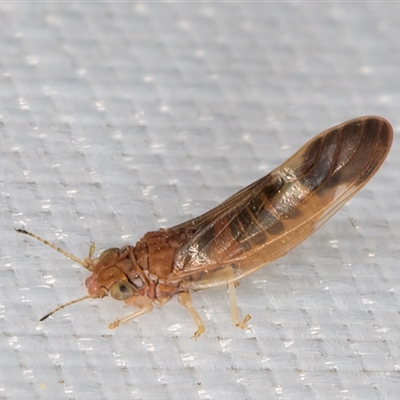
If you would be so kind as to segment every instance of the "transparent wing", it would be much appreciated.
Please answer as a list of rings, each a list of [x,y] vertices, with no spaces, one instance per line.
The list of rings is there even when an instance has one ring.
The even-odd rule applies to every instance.
[[[384,119],[377,117],[364,117],[349,121],[321,133],[306,144],[288,160],[265,177],[257,181],[230,198],[215,209],[199,217],[173,228],[194,228],[188,241],[176,252],[173,273],[167,278],[171,281],[180,282],[181,288],[198,289],[225,284],[241,278],[284,254],[304,240],[324,223],[351,197],[362,188],[380,167],[390,148],[393,134],[390,124]]]

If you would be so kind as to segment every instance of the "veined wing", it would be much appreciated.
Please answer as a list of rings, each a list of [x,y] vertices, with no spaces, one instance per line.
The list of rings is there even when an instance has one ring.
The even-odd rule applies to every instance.
[[[260,188],[264,186],[265,177],[263,177],[233,195],[219,205],[215,208],[199,216],[169,228],[168,231],[175,231],[173,232],[185,231],[189,238],[199,234],[205,227],[212,225],[213,222],[221,218],[225,218],[227,214],[236,214],[242,210],[250,199],[257,193],[259,192]]]
[[[181,282],[181,287],[187,289],[199,289],[228,283],[241,278],[277,258],[282,256],[309,236],[327,220],[351,197],[362,188],[380,167],[390,148],[393,134],[390,124],[384,119],[377,117],[364,117],[352,120],[332,128],[315,137],[284,163],[269,174],[246,188],[203,216],[188,222],[196,221],[199,228],[183,246],[176,253],[173,271],[168,278],[172,282]]]

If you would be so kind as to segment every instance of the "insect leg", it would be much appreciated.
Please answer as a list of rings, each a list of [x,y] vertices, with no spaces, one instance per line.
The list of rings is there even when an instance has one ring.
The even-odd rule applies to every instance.
[[[231,310],[232,320],[234,324],[242,329],[246,329],[247,328],[246,323],[251,319],[251,315],[247,314],[242,321],[240,321],[239,311],[238,309],[236,295],[235,288],[235,284],[236,283],[232,282],[228,284],[228,288],[231,306]]]
[[[120,325],[125,323],[140,316],[152,311],[153,307],[151,303],[142,307],[138,310],[135,312],[128,315],[123,318],[115,320],[115,321],[109,324],[109,329],[113,329],[119,326]]]
[[[193,305],[191,297],[189,292],[182,292],[178,294],[178,298],[181,305],[185,307],[188,310],[196,324],[198,328],[193,337],[192,338],[196,339],[205,332],[205,328],[203,322],[201,318],[195,309]]]

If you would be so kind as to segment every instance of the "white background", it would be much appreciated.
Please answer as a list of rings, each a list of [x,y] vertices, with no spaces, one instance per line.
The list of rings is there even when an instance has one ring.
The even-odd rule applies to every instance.
[[[396,134],[400,127],[400,4],[383,2],[345,3],[176,2],[172,3],[140,2],[121,3],[1,2],[0,7],[0,333],[0,399],[8,399],[364,399],[396,399],[400,385],[400,308],[399,221],[400,157]],[[237,292],[241,312],[253,315],[247,331],[232,326],[228,296],[225,287],[194,293],[193,300],[206,325],[206,333],[196,342],[190,338],[196,328],[187,312],[173,299],[169,304],[112,332],[106,326],[131,310],[109,299],[80,303],[62,311],[40,324],[38,319],[58,305],[87,294],[84,284],[88,272],[32,239],[15,233],[14,228],[25,228],[84,258],[92,240],[100,250],[135,243],[145,232],[181,222],[206,211],[281,163],[314,135],[344,120],[370,114],[383,116],[392,122],[396,133],[391,154],[375,178],[310,239],[284,257],[243,280]]]

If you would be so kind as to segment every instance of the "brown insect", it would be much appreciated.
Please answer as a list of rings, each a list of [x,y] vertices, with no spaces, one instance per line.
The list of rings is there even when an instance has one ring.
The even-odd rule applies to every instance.
[[[177,294],[181,304],[188,309],[197,325],[196,338],[206,331],[202,321],[193,306],[189,292],[226,284],[229,289],[233,322],[243,328],[250,317],[240,320],[235,295],[235,284],[242,278],[283,255],[303,241],[323,224],[350,198],[366,184],[379,168],[387,155],[391,146],[393,133],[390,123],[379,117],[363,117],[349,121],[325,131],[311,140],[289,159],[269,174],[243,189],[212,210],[201,216],[171,228],[147,233],[135,245],[108,249],[97,258],[93,258],[94,244],[91,245],[88,258],[82,260],[35,235],[24,230],[16,231],[29,235],[50,246],[90,271],[91,275],[85,280],[89,295],[60,306],[45,316],[41,321],[66,306],[88,298],[102,298],[108,295],[138,309],[134,312],[110,324],[110,329],[151,311],[154,304],[163,305]]]

